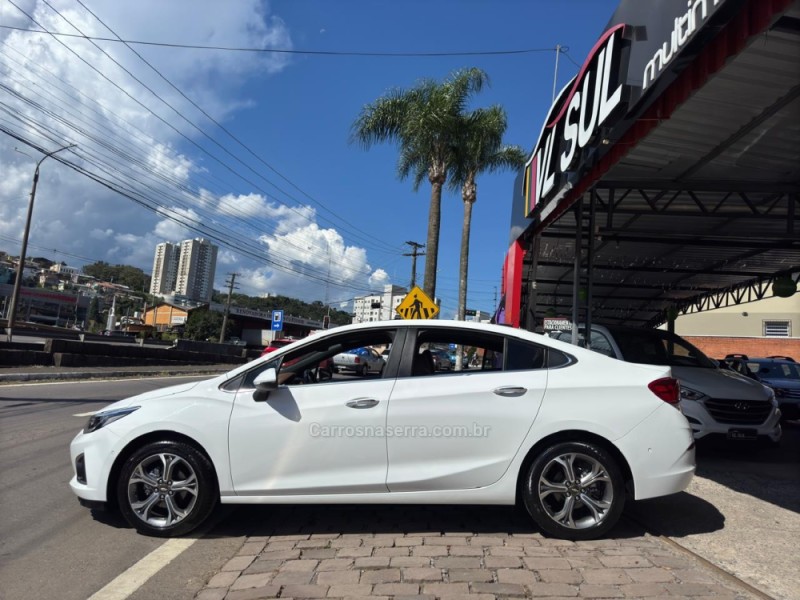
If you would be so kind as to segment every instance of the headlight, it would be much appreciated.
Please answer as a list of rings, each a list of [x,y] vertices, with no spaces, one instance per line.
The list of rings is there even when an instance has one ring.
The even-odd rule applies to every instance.
[[[706,398],[706,395],[701,392],[689,388],[682,385],[680,388],[680,393],[681,399],[696,401]]]
[[[776,396],[782,397],[790,395],[788,389],[780,388],[774,388],[774,392]]]
[[[97,430],[140,409],[139,405],[130,407],[115,409],[98,413],[90,417],[84,429],[84,433],[89,433]]]
[[[772,406],[777,408],[779,405],[776,395],[782,395],[780,394],[780,390],[774,390],[770,389],[769,400],[772,405]]]

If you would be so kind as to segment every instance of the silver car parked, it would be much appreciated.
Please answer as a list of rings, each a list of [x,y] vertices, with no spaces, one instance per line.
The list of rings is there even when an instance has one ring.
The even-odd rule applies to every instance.
[[[735,440],[767,439],[774,443],[779,442],[782,432],[780,421],[781,413],[773,390],[757,381],[728,369],[720,369],[718,364],[707,357],[697,348],[677,335],[663,330],[599,325],[593,325],[590,342],[591,350],[628,362],[669,366],[680,383],[681,398],[680,407],[690,424],[696,439],[712,434],[719,434]],[[572,332],[562,332],[550,335],[562,341],[571,341]],[[583,335],[579,341],[583,345]]]

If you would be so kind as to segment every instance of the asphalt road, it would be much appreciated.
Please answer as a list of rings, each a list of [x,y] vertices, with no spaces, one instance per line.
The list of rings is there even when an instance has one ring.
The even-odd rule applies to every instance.
[[[202,377],[181,377],[0,386],[0,596],[3,600],[54,599],[87,599],[166,542],[138,535],[118,518],[94,514],[79,505],[67,486],[72,473],[67,445],[87,419],[76,415],[95,411],[120,398],[153,389]],[[796,544],[800,531],[800,423],[787,426],[779,449],[753,444],[704,441],[698,444],[698,475],[686,493],[628,505],[625,514],[777,598],[795,598]],[[238,550],[247,535],[263,534],[270,529],[271,507],[226,508],[218,512],[217,525],[129,596],[133,600],[163,599],[190,600]],[[328,514],[323,506],[308,513]],[[103,599],[128,597],[106,595]]]
[[[138,535],[118,519],[99,516],[80,506],[67,485],[72,473],[67,446],[88,418],[75,415],[98,410],[118,399],[164,386],[202,378],[171,377],[107,382],[100,381],[52,384],[9,385],[0,387],[0,597],[4,600],[54,599],[85,600],[142,558],[163,544],[163,540]],[[242,538],[205,539],[203,544],[195,544],[136,593],[132,598],[191,598],[242,543]]]

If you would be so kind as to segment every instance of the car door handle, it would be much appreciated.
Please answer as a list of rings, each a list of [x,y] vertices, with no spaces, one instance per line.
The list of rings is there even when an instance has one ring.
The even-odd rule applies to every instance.
[[[379,404],[379,400],[374,399],[370,398],[359,398],[347,402],[345,406],[356,409],[362,409],[371,408]]]
[[[521,387],[510,386],[508,387],[500,387],[493,390],[494,394],[506,397],[516,397],[524,395],[527,391],[527,388]]]

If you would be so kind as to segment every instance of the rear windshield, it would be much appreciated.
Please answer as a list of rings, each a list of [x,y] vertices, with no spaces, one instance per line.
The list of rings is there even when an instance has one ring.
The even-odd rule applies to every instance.
[[[758,363],[747,363],[748,369],[762,377],[768,378],[793,379],[800,380],[800,365],[793,363],[764,362]]]
[[[612,329],[611,332],[622,354],[625,361],[634,363],[671,366],[682,366],[710,368],[718,367],[698,349],[679,337],[660,330],[638,330]]]

